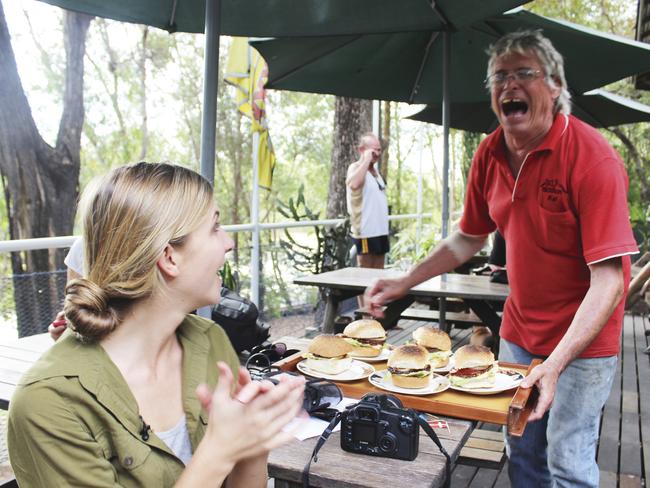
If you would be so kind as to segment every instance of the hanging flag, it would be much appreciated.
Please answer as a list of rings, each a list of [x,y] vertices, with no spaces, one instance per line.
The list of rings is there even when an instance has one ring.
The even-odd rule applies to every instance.
[[[226,72],[225,81],[236,88],[236,102],[240,112],[251,119],[251,131],[259,133],[258,166],[259,186],[270,190],[276,160],[267,126],[265,107],[266,92],[264,85],[268,78],[268,66],[260,54],[249,46],[247,38],[234,37],[231,44]]]

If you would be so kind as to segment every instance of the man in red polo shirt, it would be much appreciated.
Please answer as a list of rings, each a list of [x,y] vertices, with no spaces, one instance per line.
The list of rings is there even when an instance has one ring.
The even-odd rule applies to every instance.
[[[630,274],[630,255],[638,251],[630,228],[627,204],[627,176],[620,157],[597,131],[571,115],[562,57],[539,31],[509,33],[490,48],[487,83],[500,127],[481,143],[471,166],[461,228],[438,245],[429,257],[400,279],[380,281],[367,292],[373,311],[406,293],[413,285],[453,269],[480,250],[489,234],[498,228],[507,242],[507,262],[511,294],[504,307],[499,360],[526,363],[539,356],[545,361],[524,380],[523,387],[537,386],[541,394],[522,439],[508,438],[509,474],[513,486],[598,486],[598,469],[595,458],[600,413],[610,391],[617,360],[625,294]]]

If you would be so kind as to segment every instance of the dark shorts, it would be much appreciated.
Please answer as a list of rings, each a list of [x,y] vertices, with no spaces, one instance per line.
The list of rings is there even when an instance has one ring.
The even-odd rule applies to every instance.
[[[374,237],[357,239],[352,237],[353,241],[357,250],[357,254],[368,254],[383,255],[389,252],[389,240],[387,235]]]

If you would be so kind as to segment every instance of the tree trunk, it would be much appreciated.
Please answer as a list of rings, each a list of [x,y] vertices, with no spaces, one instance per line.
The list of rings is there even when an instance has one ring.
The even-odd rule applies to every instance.
[[[381,163],[380,172],[384,181],[388,183],[389,179],[388,174],[388,167],[390,147],[390,137],[391,133],[390,129],[391,119],[391,102],[386,100],[383,104],[383,109],[382,113],[383,117],[382,132],[381,136],[383,149]]]
[[[330,219],[347,216],[346,199],[346,175],[348,166],[358,158],[357,150],[358,140],[360,135],[371,130],[372,126],[372,101],[343,97],[336,97],[335,106],[332,153],[326,218]],[[315,315],[315,324],[321,324],[323,319],[325,298],[323,288],[319,292],[320,298]]]
[[[347,215],[346,202],[346,188],[345,181],[348,166],[358,158],[357,149],[358,138],[362,133],[371,131],[372,125],[372,101],[343,97],[336,97],[335,106],[332,155],[326,218],[338,218]]]
[[[83,94],[83,66],[86,33],[92,17],[84,14],[65,12],[65,30],[66,68],[63,110],[55,147],[49,146],[40,135],[31,114],[30,108],[19,77],[3,9],[0,3],[0,165],[11,240],[72,234],[77,197],[80,160],[80,138],[84,117]],[[51,279],[39,284],[34,273],[47,272],[62,268],[65,254],[62,250],[43,250],[11,254],[14,277],[14,295],[20,336],[44,330],[61,306],[62,286],[57,288]]]

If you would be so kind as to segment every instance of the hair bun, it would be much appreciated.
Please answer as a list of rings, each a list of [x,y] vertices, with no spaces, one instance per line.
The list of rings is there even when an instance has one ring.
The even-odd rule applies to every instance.
[[[84,339],[90,341],[99,341],[114,330],[119,323],[119,316],[117,312],[109,303],[109,298],[104,290],[94,282],[82,278],[71,281],[66,287],[66,295],[64,305],[64,313],[72,329]]]

